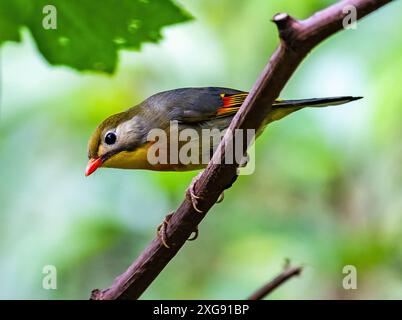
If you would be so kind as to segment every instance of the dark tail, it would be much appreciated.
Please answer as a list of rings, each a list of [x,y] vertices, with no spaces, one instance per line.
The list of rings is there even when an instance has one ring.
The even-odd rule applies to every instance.
[[[344,96],[340,97],[318,98],[307,99],[293,100],[277,100],[273,105],[273,107],[280,108],[286,108],[288,107],[297,109],[305,107],[322,107],[338,105],[346,103],[357,100],[363,98],[363,97]]]

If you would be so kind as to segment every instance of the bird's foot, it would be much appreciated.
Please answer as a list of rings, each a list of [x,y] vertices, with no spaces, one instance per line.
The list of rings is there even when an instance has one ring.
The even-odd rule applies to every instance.
[[[174,213],[175,212],[172,212],[165,216],[165,217],[163,221],[157,228],[157,235],[160,240],[165,247],[169,249],[170,247],[167,242],[167,229],[169,222],[169,221]]]
[[[197,204],[198,206],[198,200],[203,198],[201,196],[197,196],[194,189],[195,185],[198,180],[201,173],[200,173],[195,177],[193,178],[191,183],[189,187],[186,191],[186,198],[192,205],[195,211],[202,213],[203,211],[199,209],[198,210]]]
[[[164,220],[157,228],[157,235],[160,240],[165,247],[169,249],[170,247],[167,240],[167,228],[170,220],[174,212],[172,212],[165,216]],[[193,241],[197,239],[199,233],[198,228],[197,226],[195,230],[192,234],[188,239],[188,241]]]
[[[200,212],[198,213],[203,213],[203,211],[198,208],[198,200],[201,199],[202,199],[202,197],[195,194],[195,190],[194,189],[195,185],[199,178],[202,172],[200,172],[197,176],[193,178],[191,183],[189,187],[187,188],[186,193],[186,198],[192,205],[195,211]],[[222,192],[219,196],[216,202],[217,203],[221,203],[224,199],[224,192]]]

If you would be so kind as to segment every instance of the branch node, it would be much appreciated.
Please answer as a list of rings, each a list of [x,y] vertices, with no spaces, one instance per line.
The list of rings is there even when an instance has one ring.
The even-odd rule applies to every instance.
[[[273,22],[278,25],[278,28],[283,26],[283,24],[286,24],[292,17],[286,13],[278,13],[274,15],[272,19]]]
[[[272,18],[272,22],[274,22],[279,30],[279,31],[283,31],[287,29],[291,29],[294,28],[295,25],[299,24],[298,20],[297,20],[291,16],[286,13],[278,13]]]
[[[285,44],[294,49],[298,36],[299,32],[301,28],[301,23],[296,19],[286,13],[278,13],[272,18],[272,22],[274,22],[278,29],[279,35],[281,39]]]

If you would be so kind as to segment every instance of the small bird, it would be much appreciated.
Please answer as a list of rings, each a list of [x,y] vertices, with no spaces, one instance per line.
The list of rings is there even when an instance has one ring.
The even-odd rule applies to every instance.
[[[153,143],[147,138],[151,130],[157,128],[165,131],[168,137],[172,120],[177,122],[179,134],[186,129],[194,129],[202,138],[202,129],[217,129],[221,131],[227,129],[234,116],[246,98],[249,93],[233,89],[217,87],[201,87],[199,88],[183,88],[157,93],[139,104],[123,112],[112,115],[103,121],[96,129],[90,138],[88,145],[88,154],[89,160],[85,173],[87,177],[100,167],[131,169],[144,169],[162,171],[184,171],[200,169],[209,164],[202,161],[205,151],[202,147],[206,142],[199,138],[192,141],[198,145],[198,160],[193,163],[184,163],[179,159],[175,162],[170,160],[170,151],[166,152],[168,156],[166,163],[158,163],[154,164],[149,162],[148,152]],[[343,96],[339,97],[318,98],[295,100],[276,100],[264,122],[264,127],[268,124],[305,107],[321,107],[344,104],[361,98],[362,97]],[[211,154],[216,147],[216,143],[207,152]],[[171,148],[167,139],[167,149]],[[189,141],[181,142],[180,147]]]
[[[167,91],[155,94],[136,106],[106,118],[96,129],[89,140],[88,151],[89,160],[85,173],[87,177],[100,167],[105,167],[129,169],[144,169],[162,171],[184,171],[200,169],[206,167],[211,156],[218,145],[223,132],[228,128],[234,116],[246,98],[249,93],[233,89],[217,87],[201,87],[199,88],[184,88]],[[257,137],[267,125],[305,107],[320,107],[344,104],[361,98],[362,97],[343,96],[341,97],[319,98],[295,100],[276,100],[264,121],[263,129],[256,132]],[[150,133],[156,128],[166,134],[165,145],[158,151],[166,153],[166,162],[150,163],[149,153],[155,142],[149,139]],[[177,124],[177,134],[185,133],[189,128],[195,134],[185,141],[178,140],[176,152],[170,152],[174,148],[171,144],[172,124]],[[167,239],[167,229],[172,213],[167,215],[163,222],[157,229],[157,235],[161,242],[166,248],[170,248]],[[194,194],[194,185],[197,180],[196,176],[185,194],[196,212],[202,212],[196,205],[201,196]],[[182,147],[189,142],[192,147],[188,150],[196,152],[195,161],[188,162],[177,156]],[[205,139],[202,133],[205,129],[215,133],[219,139],[209,136]],[[195,235],[187,240],[195,240],[199,234],[196,228]],[[223,192],[217,201],[223,201]]]

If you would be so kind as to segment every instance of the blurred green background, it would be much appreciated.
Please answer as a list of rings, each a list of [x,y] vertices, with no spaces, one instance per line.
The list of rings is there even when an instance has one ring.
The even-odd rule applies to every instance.
[[[154,236],[156,227],[167,213],[178,206],[194,173],[164,173],[107,169],[85,179],[84,170],[87,160],[87,139],[97,124],[107,116],[138,103],[153,93],[178,87],[199,86],[222,86],[249,90],[278,43],[276,30],[270,19],[275,13],[284,11],[303,19],[336,1],[312,0],[297,1],[235,0],[183,0],[177,2],[194,17],[192,21],[164,28],[160,44],[144,44],[140,52],[121,51],[119,64],[113,76],[94,73],[82,73],[67,67],[51,67],[39,53],[27,29],[22,29],[23,43],[7,43],[1,47],[0,174],[0,298],[45,299],[88,299],[91,289],[108,287],[117,275],[123,272]],[[286,258],[305,267],[303,274],[287,283],[268,297],[279,299],[393,299],[402,297],[402,143],[402,89],[402,43],[399,38],[402,27],[402,3],[398,1],[358,22],[356,30],[345,30],[319,46],[303,63],[282,94],[282,98],[305,98],[344,95],[361,95],[365,98],[345,106],[316,110],[304,110],[270,126],[256,144],[256,170],[253,175],[240,177],[235,185],[225,193],[225,201],[215,206],[201,225],[199,239],[186,245],[143,295],[143,299],[243,299],[279,272]],[[46,264],[57,267],[57,290],[42,289],[42,269]],[[342,286],[344,265],[354,265],[357,269],[357,290],[345,290]]]

